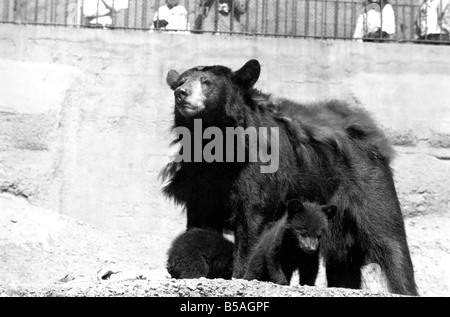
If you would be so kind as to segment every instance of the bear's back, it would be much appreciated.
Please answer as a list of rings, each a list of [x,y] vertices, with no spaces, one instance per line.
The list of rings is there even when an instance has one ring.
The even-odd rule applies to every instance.
[[[394,151],[383,131],[378,126],[368,111],[360,107],[341,100],[332,100],[310,103],[299,103],[285,99],[280,99],[272,106],[277,115],[286,119],[289,121],[289,128],[294,130],[297,141],[304,143],[315,142],[336,145],[344,154],[351,155],[349,149],[355,142],[376,156],[384,160],[389,164],[392,160],[394,156]]]

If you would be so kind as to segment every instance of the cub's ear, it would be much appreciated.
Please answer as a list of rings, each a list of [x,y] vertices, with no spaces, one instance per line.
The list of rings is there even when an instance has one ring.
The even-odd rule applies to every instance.
[[[172,90],[174,90],[177,88],[178,82],[180,75],[177,71],[174,70],[170,70],[167,75],[166,77],[166,81],[168,85],[169,85]]]
[[[286,205],[287,209],[288,217],[290,218],[303,211],[304,209],[303,203],[300,200],[296,199],[292,199],[288,201]]]
[[[234,78],[240,87],[241,87],[247,90],[254,86],[254,85],[257,81],[259,78],[261,70],[260,64],[257,60],[253,59],[247,62],[243,67],[238,70],[234,72]]]
[[[329,221],[330,220],[335,216],[335,215],[337,211],[337,206],[333,205],[323,205],[325,206],[321,206],[322,210],[326,215]]]

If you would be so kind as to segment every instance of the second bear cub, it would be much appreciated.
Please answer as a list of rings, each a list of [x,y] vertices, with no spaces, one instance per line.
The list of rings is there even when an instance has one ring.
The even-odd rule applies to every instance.
[[[331,220],[336,213],[337,209],[335,205],[320,205],[307,202],[303,203],[298,200],[294,199],[287,202],[287,212],[281,219],[276,222],[264,232],[252,252],[244,279],[249,280],[256,279],[262,281],[268,281],[283,285],[288,285],[294,271],[299,268],[300,280],[300,285],[314,285],[317,275],[319,267],[319,243],[320,237],[324,234],[327,229],[329,220]]]

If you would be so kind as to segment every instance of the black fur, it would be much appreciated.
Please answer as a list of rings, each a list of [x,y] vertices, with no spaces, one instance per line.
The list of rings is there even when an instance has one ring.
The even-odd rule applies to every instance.
[[[268,281],[283,285],[288,285],[295,270],[299,268],[300,278],[300,285],[314,285],[319,269],[319,251],[318,247],[321,236],[326,232],[328,225],[328,220],[334,217],[337,207],[332,205],[325,205],[321,206],[307,202],[303,204],[297,200],[289,201],[288,210],[284,216],[272,226],[263,233],[259,241],[252,252],[244,279],[251,280],[255,279],[263,281]]]
[[[197,228],[194,228],[178,236],[173,242],[168,254],[167,267],[168,272],[173,278],[182,279],[201,278],[199,277],[231,279],[233,270],[233,243],[227,240],[220,234],[214,231]]]
[[[227,226],[235,232],[234,277],[241,278],[246,271],[250,252],[266,228],[281,217],[282,202],[295,198],[326,204],[332,204],[338,207],[337,216],[330,222],[329,233],[322,238],[321,251],[325,257],[328,286],[359,288],[361,283],[360,267],[366,263],[378,263],[386,275],[391,293],[417,295],[412,264],[407,243],[403,220],[390,167],[393,151],[386,138],[365,110],[340,101],[328,101],[307,105],[286,100],[276,101],[248,86],[257,81],[260,70],[258,61],[251,60],[236,73],[223,66],[214,66],[193,68],[167,82],[175,91],[191,87],[192,83],[198,80],[205,81],[201,89],[205,98],[204,109],[191,116],[185,116],[180,112],[182,100],[176,99],[175,116],[175,127],[182,126],[192,130],[194,118],[203,118],[203,128],[214,126],[224,129],[228,127],[279,127],[279,170],[272,174],[260,174],[261,162],[253,163],[170,163],[163,173],[169,181],[163,192],[187,209],[187,227],[209,228],[220,232]]]

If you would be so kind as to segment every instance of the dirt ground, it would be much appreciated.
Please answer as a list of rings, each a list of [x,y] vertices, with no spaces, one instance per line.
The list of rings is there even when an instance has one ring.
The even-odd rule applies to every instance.
[[[221,279],[209,280],[203,279],[181,280],[170,279],[162,280],[141,280],[78,282],[39,287],[34,286],[9,288],[0,286],[0,295],[6,296],[49,297],[79,297],[83,296],[92,297],[117,297],[121,296],[146,297],[304,297],[396,297],[400,296],[383,292],[373,292],[365,290],[353,290],[347,289],[300,286],[283,286],[271,283],[255,281],[236,280],[228,281]]]
[[[31,205],[27,199],[8,193],[0,193],[0,295],[5,296],[368,296],[376,294],[383,297],[383,289],[368,281],[364,291],[329,289],[317,287],[282,286],[260,282],[210,280],[176,281],[168,278],[163,263],[156,266],[152,260],[150,239],[145,235],[132,235],[95,226],[57,214],[51,211]],[[422,296],[450,296],[450,237],[448,229],[450,225],[448,188],[449,162],[409,153],[410,149],[402,149],[394,167],[397,172],[397,185],[403,210],[406,216],[405,223],[419,291]],[[116,268],[109,281],[97,281],[97,274],[100,268]],[[323,286],[323,271],[321,279],[317,284]],[[64,278],[68,283],[57,283]],[[371,274],[369,269],[366,275],[370,279]],[[436,175],[431,171],[439,169]]]

